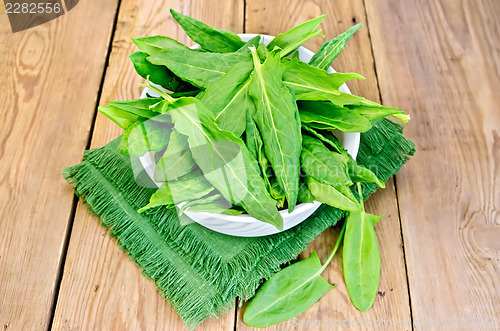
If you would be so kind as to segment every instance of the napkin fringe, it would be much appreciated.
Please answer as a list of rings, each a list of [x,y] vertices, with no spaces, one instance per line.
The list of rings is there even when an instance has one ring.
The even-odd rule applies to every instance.
[[[253,297],[259,285],[299,255],[313,239],[344,216],[345,212],[326,206],[321,206],[312,216],[308,227],[303,223],[283,233],[256,239],[248,238],[248,243],[242,244],[247,238],[236,238],[213,233],[195,224],[180,226],[175,209],[157,207],[140,214],[135,211],[145,205],[155,190],[138,185],[128,158],[116,152],[116,142],[103,147],[85,152],[83,163],[62,170],[64,175],[86,207],[96,216],[112,238],[117,238],[117,244],[137,266],[141,268],[144,275],[155,282],[158,290],[173,307],[191,329],[210,316],[218,318],[234,307],[235,297],[240,297],[239,304]],[[415,145],[401,134],[402,126],[386,119],[373,122],[373,129],[361,136],[358,164],[365,166],[373,171],[385,182],[402,167],[415,150]],[[226,256],[212,247],[209,239],[235,241],[234,246],[242,250]],[[363,184],[365,199],[378,188],[375,184]],[[199,239],[200,234],[206,233],[204,240]],[[179,264],[185,265],[184,270]],[[172,263],[176,258],[178,263]],[[167,254],[168,249],[173,253]]]

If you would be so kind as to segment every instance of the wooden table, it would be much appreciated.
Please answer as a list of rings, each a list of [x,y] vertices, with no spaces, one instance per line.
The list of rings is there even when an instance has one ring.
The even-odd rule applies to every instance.
[[[240,32],[276,34],[323,13],[329,14],[320,28],[328,39],[359,22],[364,24],[335,63],[336,70],[361,73],[367,80],[348,83],[354,93],[406,110],[412,117],[405,134],[417,143],[418,152],[386,186],[368,201],[369,212],[387,215],[376,227],[382,254],[381,284],[373,309],[363,314],[352,307],[343,284],[340,259],[336,259],[323,275],[338,286],[298,319],[302,321],[328,319],[332,330],[339,322],[348,321],[352,329],[378,329],[369,325],[386,321],[396,330],[467,329],[468,323],[483,331],[500,329],[500,131],[500,0],[417,0],[283,1],[233,0],[189,1],[108,0],[104,1],[80,1],[77,7],[58,19],[23,32],[11,33],[4,7],[0,8],[0,239],[0,330],[187,330],[178,316],[127,258],[76,198],[61,176],[60,169],[80,162],[85,148],[101,146],[120,134],[116,125],[96,112],[97,106],[115,100],[138,98],[142,79],[135,73],[127,56],[136,50],[129,37],[162,34],[192,44],[168,13],[171,7],[215,26]],[[247,330],[241,319],[243,309],[234,309],[219,320],[202,322],[199,330]],[[309,245],[324,261],[334,242],[338,230],[330,229]],[[285,331],[295,326],[287,322],[268,329]],[[305,45],[316,51],[322,40],[318,37]],[[498,326],[487,326],[495,318]]]

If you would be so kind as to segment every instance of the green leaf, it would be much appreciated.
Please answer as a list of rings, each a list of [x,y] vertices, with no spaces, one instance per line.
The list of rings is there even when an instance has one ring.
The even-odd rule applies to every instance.
[[[157,163],[154,175],[154,181],[161,182],[171,181],[187,174],[193,170],[196,165],[188,145],[187,136],[180,134],[174,128],[170,135],[170,139],[165,152]]]
[[[371,124],[369,120],[353,111],[346,108],[339,107],[330,102],[317,101],[299,102],[299,110],[301,122],[309,124],[309,126],[318,129],[337,129],[343,132],[365,132],[371,129]]]
[[[336,137],[329,131],[323,130],[324,131],[320,130],[310,127],[307,123],[302,123],[302,129],[327,144],[332,148],[339,153],[347,153],[343,146],[338,141]]]
[[[170,100],[162,100],[157,103],[151,106],[150,105],[150,110],[156,113],[163,114],[167,114],[168,117],[168,110],[170,110],[172,101]]]
[[[380,188],[385,188],[385,184],[370,170],[361,166],[357,165],[356,161],[351,159],[348,163],[349,175],[351,179],[355,182],[359,182],[376,183]]]
[[[315,199],[314,197],[307,186],[307,185],[304,180],[301,179],[299,183],[299,189],[298,200],[302,203],[309,203],[314,201]]]
[[[364,115],[367,119],[372,120],[382,117],[382,115],[388,116],[390,115],[400,120],[405,123],[410,120],[410,116],[405,114],[400,110],[395,108],[383,106],[375,102],[365,99],[365,98],[346,93],[342,93],[329,99],[334,104],[341,107],[346,107],[358,112],[360,114]]]
[[[247,111],[246,122],[246,132],[245,130],[246,145],[249,151],[255,160],[260,162],[260,157],[263,145],[262,139],[255,122],[252,117],[252,112]]]
[[[197,170],[190,173],[182,177],[177,180],[165,183],[151,196],[150,201],[147,205],[138,210],[139,213],[151,208],[165,205],[170,208],[182,202],[201,198],[214,191],[214,187],[205,179],[201,171]]]
[[[303,147],[301,157],[302,170],[309,176],[324,184],[335,186],[352,185],[352,182],[349,177],[348,172],[348,166],[349,158],[342,154],[330,151],[324,146],[322,142],[314,138],[307,136],[303,136]]]
[[[247,119],[246,132],[246,145],[255,161],[255,166],[263,178],[267,189],[271,196],[275,199],[281,200],[282,197],[276,195],[276,191],[274,190],[269,178],[272,176],[272,171],[269,162],[264,154],[263,147],[263,143],[261,135],[257,127],[255,122],[248,111]]]
[[[126,130],[129,126],[138,121],[143,121],[147,119],[137,115],[112,106],[98,106],[99,113],[100,112],[117,124],[121,128]]]
[[[259,44],[257,48],[257,53],[258,57],[261,62],[264,62],[267,57],[269,53],[269,51],[267,47],[263,44]]]
[[[150,120],[142,121],[131,124],[125,131],[121,138],[118,148],[121,154],[137,157],[143,156],[145,154],[150,151],[161,151],[168,144],[171,127],[170,123],[161,123]]]
[[[369,121],[373,121],[386,116],[392,116],[400,120],[405,123],[409,122],[410,116],[405,114],[405,112],[399,109],[380,105],[374,106],[369,106],[363,105],[365,106],[353,105],[347,105],[346,107],[351,110],[363,116],[369,120]]]
[[[296,26],[288,31],[284,33],[279,34],[268,44],[268,48],[271,52],[276,46],[282,49],[281,56],[284,57],[293,52],[305,42],[315,36],[322,35],[320,30],[315,30],[319,25],[326,15],[323,15],[316,18],[307,21],[301,24]]]
[[[150,198],[150,199],[149,203],[145,206],[139,209],[138,212],[141,213],[149,209],[160,206],[164,206],[168,208],[172,208],[175,206],[170,189],[166,184],[163,184],[160,188],[156,190]]]
[[[309,62],[309,64],[320,69],[327,70],[331,65],[333,61],[341,52],[346,45],[348,41],[361,26],[361,22],[351,27],[343,33],[331,40],[325,42],[315,54]]]
[[[245,310],[243,318],[244,323],[250,326],[257,327],[265,327],[285,321],[300,314],[308,309],[328,291],[334,287],[321,277],[323,270],[321,263],[314,250],[310,257],[290,265],[274,275],[264,283],[257,293],[252,299]]]
[[[256,36],[252,38],[243,45],[240,49],[235,52],[238,53],[249,53],[250,51],[250,47],[254,47],[256,48],[258,47],[262,36],[260,35],[256,35]]]
[[[326,262],[322,266],[314,250],[310,257],[289,266],[277,273],[264,283],[255,296],[248,305],[243,316],[243,320],[247,325],[259,327],[265,327],[270,325],[279,323],[300,314],[308,309],[330,289],[334,287],[321,277],[321,273],[325,270],[335,255],[342,241],[346,225],[345,222],[338,237],[335,245]]]
[[[280,208],[284,206],[286,196],[284,191],[275,178],[271,167],[267,159],[264,154],[262,137],[252,117],[249,113],[247,116],[246,137],[246,144],[249,150],[256,162],[255,166],[258,170],[264,180],[266,187],[272,198],[276,200],[277,207]]]
[[[199,44],[202,48],[211,52],[226,53],[235,52],[245,44],[238,35],[228,30],[217,29],[193,18],[179,13],[172,9],[170,11],[175,20],[176,20],[186,33],[193,41]]]
[[[269,161],[275,173],[278,182],[285,192],[290,213],[294,208],[297,200],[300,165],[301,141],[300,125],[298,111],[294,97],[281,81],[282,71],[279,52],[275,51],[270,52],[265,62],[262,65],[254,49],[252,53],[254,61],[254,70],[252,74],[249,91],[256,105],[254,119],[263,139],[265,156]]]
[[[151,119],[151,118],[155,117],[155,121],[170,122],[169,116],[158,116],[158,114],[154,112],[150,109],[151,106],[163,100],[162,98],[158,98],[146,98],[138,99],[123,101],[110,101],[109,105],[130,113],[137,115],[143,118]]]
[[[147,61],[148,54],[141,52],[135,52],[129,56],[132,62],[137,73],[142,77],[146,79],[149,77],[150,81],[161,86],[166,89],[172,91],[184,90],[189,89],[194,89],[191,85],[181,80],[169,70],[164,66],[155,65]]]
[[[108,106],[100,106],[98,110],[113,121],[122,128],[126,130],[128,128],[133,124],[137,122],[143,122],[154,117],[154,121],[167,123],[171,121],[168,115],[161,116],[149,109],[150,106],[162,100],[161,98],[144,98],[146,99],[141,99],[125,101],[118,101],[110,102]]]
[[[303,62],[295,60],[290,60],[288,61],[284,61],[283,65],[284,71],[283,76],[283,80],[286,86],[290,87],[294,92],[297,100],[330,100],[338,97],[342,93],[338,90],[348,79],[365,79],[361,75],[354,73],[328,73],[325,71],[311,66]]]
[[[276,204],[278,208],[282,208],[283,207],[285,203],[286,195],[283,189],[280,184],[276,181],[276,177],[272,176],[272,171],[270,167],[267,167],[266,177],[268,178],[270,185],[270,189],[269,191],[273,199],[276,200]]]
[[[252,100],[248,96],[249,77],[253,67],[253,62],[249,60],[237,63],[224,75],[214,80],[198,98],[211,110],[215,117],[216,123],[220,129],[233,132],[238,138],[245,131],[247,110],[254,107]]]
[[[234,216],[243,214],[243,212],[244,211],[232,208],[226,204],[228,202],[224,203],[219,200],[211,203],[202,204],[198,205],[194,205],[189,208],[190,213],[191,212],[206,212],[216,214],[221,214],[230,215]]]
[[[215,124],[213,115],[202,102],[194,98],[180,98],[174,102],[177,107],[169,111],[175,124],[175,129],[180,133],[188,136],[188,141],[194,159],[203,172],[208,181],[214,185],[224,198],[236,205],[243,207],[249,215],[275,226],[281,230],[283,226],[283,220],[277,209],[274,201],[266,190],[264,182],[255,168],[252,158],[243,141],[230,132],[220,130]]]
[[[132,38],[132,40],[141,51],[149,55],[151,55],[167,50],[175,49],[179,49],[184,50],[190,48],[183,44],[171,38],[163,36],[157,36],[152,36],[136,38]]]
[[[167,183],[171,191],[173,200],[176,205],[182,202],[201,198],[214,191],[215,189],[205,177],[200,169],[193,171],[182,177],[177,180],[171,181]]]
[[[344,278],[349,295],[354,306],[361,311],[366,311],[372,306],[376,295],[380,277],[380,255],[375,232],[373,225],[382,217],[361,212],[351,212],[346,219],[347,223],[343,246],[343,264]]]
[[[176,75],[182,79],[200,88],[205,89],[210,82],[222,76],[235,64],[244,61],[249,61],[249,53],[203,53],[188,49],[187,50],[173,49],[160,52],[148,57],[147,60],[152,63],[158,65],[164,65]]]
[[[334,187],[329,185],[323,184],[317,181],[311,177],[307,177],[306,180],[308,186],[312,194],[316,198],[314,199],[318,201],[339,209],[349,211],[360,211],[361,207],[355,198],[351,196],[349,188],[345,186],[340,186]]]

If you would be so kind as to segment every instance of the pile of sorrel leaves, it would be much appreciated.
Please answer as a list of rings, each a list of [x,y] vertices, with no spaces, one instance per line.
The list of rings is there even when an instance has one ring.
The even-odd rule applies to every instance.
[[[339,88],[349,79],[363,79],[356,73],[327,73],[328,68],[360,26],[356,25],[337,37],[324,43],[308,64],[300,61],[297,50],[305,41],[322,34],[318,27],[324,16],[307,21],[276,37],[266,46],[259,35],[244,43],[236,33],[214,28],[199,21],[171,10],[172,15],[188,35],[200,48],[192,49],[168,37],[160,36],[133,38],[140,51],[130,56],[137,73],[148,81],[146,85],[153,93],[142,99],[112,102],[98,109],[125,130],[119,146],[120,153],[138,158],[147,153],[153,153],[156,165],[154,180],[163,184],[139,212],[156,207],[179,208],[179,213],[189,210],[236,215],[245,213],[282,230],[284,222],[278,210],[287,208],[290,213],[297,204],[318,201],[349,212],[336,245],[327,262],[322,266],[316,254],[284,269],[265,283],[249,304],[244,316],[245,323],[261,327],[281,322],[306,310],[332,287],[321,276],[343,239],[344,276],[352,302],[359,310],[368,310],[373,303],[379,280],[380,257],[373,226],[381,218],[365,213],[359,182],[373,182],[385,186],[370,170],[357,165],[332,132],[365,132],[371,129],[371,121],[390,115],[405,122],[410,118],[399,109],[383,106],[361,97],[341,92]]]

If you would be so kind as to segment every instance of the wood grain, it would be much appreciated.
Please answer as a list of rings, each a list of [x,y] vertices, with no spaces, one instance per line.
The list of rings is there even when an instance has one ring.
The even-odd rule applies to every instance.
[[[435,329],[441,329],[454,323],[462,330],[472,326],[479,330],[498,330],[500,326],[500,217],[498,211],[500,202],[500,95],[497,90],[500,85],[500,2],[495,0],[461,1],[431,0],[424,6],[415,1],[366,0],[377,69],[379,74],[383,101],[409,111],[413,119],[407,127],[407,135],[417,142],[417,154],[397,176],[397,188],[401,211],[409,278],[411,302],[414,319],[424,324],[415,326],[417,330]],[[496,319],[497,325],[488,325],[487,319]]]
[[[149,281],[140,273],[140,269],[135,266],[108,236],[95,219],[79,204],[77,210],[53,325],[54,329],[87,330],[188,330],[177,314],[156,291],[153,283]],[[111,100],[125,100],[139,97],[141,89],[137,84],[144,81],[135,73],[128,56],[136,50],[130,37],[160,34],[170,36],[187,44],[191,44],[187,37],[172,19],[169,13],[170,7],[215,26],[241,32],[243,25],[243,1],[221,1],[202,2],[178,1],[151,2],[143,0],[124,0],[121,4],[118,22],[100,104],[105,104]],[[92,147],[97,147],[105,144],[121,133],[118,127],[107,118],[98,113],[92,140]],[[233,309],[219,320],[203,322],[199,328],[205,330],[234,330],[235,313]]]
[[[63,180],[60,169],[79,162],[86,144],[108,48],[117,1],[96,2],[83,1],[73,11],[50,22],[15,34],[11,31],[3,2],[0,8],[0,103],[0,221],[0,329],[5,330],[41,330],[48,327],[74,195],[72,190]]]
[[[316,323],[306,329],[316,330],[324,328],[341,329],[341,323],[349,323],[348,328],[357,330],[374,329],[370,324],[383,320],[400,321],[410,321],[410,314],[408,292],[402,245],[401,232],[394,186],[390,179],[386,189],[378,192],[367,201],[367,211],[376,214],[385,214],[384,219],[377,224],[376,229],[381,253],[382,267],[379,294],[372,309],[363,313],[358,311],[352,306],[345,287],[342,274],[341,252],[339,252],[323,275],[329,282],[337,285],[335,289],[328,292],[318,303],[295,319],[267,328],[269,330],[286,330],[300,326],[302,330],[308,320]],[[378,102],[379,96],[364,13],[362,1],[341,2],[315,1],[291,1],[273,2],[272,6],[266,1],[249,0],[246,6],[246,32],[276,34],[287,30],[299,23],[326,13],[327,16],[320,27],[327,38],[331,39],[354,24],[361,22],[365,25],[351,40],[341,56],[334,63],[334,68],[339,71],[347,72],[351,71],[358,72],[367,78],[365,81],[347,83],[354,93]],[[307,251],[301,254],[301,258],[309,256],[311,251],[315,250],[322,261],[325,261],[332,249],[338,235],[338,227],[326,231],[310,244]],[[238,311],[237,330],[253,330],[242,322],[244,307]],[[308,42],[305,46],[316,52],[323,41],[320,37]],[[393,327],[397,330],[409,329],[404,327]]]

